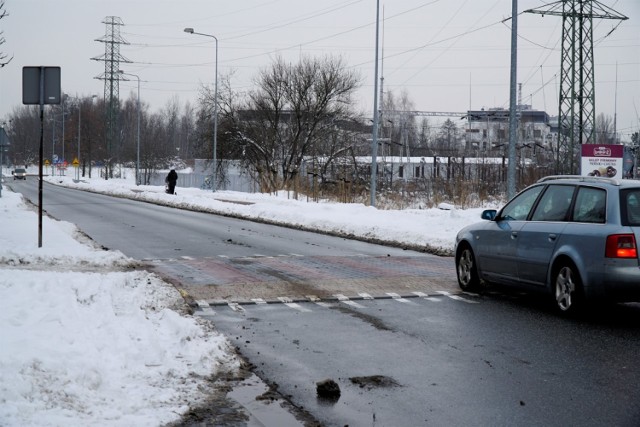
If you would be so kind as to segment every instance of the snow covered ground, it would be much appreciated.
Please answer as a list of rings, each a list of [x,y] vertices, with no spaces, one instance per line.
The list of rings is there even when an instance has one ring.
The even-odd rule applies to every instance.
[[[0,203],[0,426],[158,426],[177,419],[207,394],[207,378],[220,369],[235,369],[238,365],[227,340],[203,321],[186,313],[179,292],[150,273],[126,270],[133,261],[117,251],[104,251],[91,245],[72,224],[43,218],[43,228],[46,232],[42,248],[38,248],[36,212],[4,186]],[[285,192],[277,196],[220,191],[216,192],[178,187],[178,195],[165,195],[163,187],[137,186],[130,180],[84,179],[76,184],[70,177],[48,177],[48,181],[63,185],[182,207],[222,213],[390,242],[450,251],[457,231],[467,224],[478,221],[481,209],[459,210],[455,208],[399,211],[381,210],[357,204],[317,203],[290,199]]]

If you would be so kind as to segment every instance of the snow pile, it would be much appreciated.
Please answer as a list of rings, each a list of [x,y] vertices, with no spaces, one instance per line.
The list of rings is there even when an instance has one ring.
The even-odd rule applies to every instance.
[[[3,223],[0,239],[0,389],[0,426],[157,426],[179,419],[181,414],[206,397],[208,380],[222,364],[232,369],[238,366],[238,361],[232,357],[227,340],[203,321],[183,313],[184,303],[178,291],[155,276],[143,271],[115,271],[133,262],[120,253],[103,251],[82,244],[73,238],[79,234],[74,226],[46,218],[47,239],[43,248],[37,248],[37,213],[22,203],[21,196],[5,190],[0,199],[0,213]]]

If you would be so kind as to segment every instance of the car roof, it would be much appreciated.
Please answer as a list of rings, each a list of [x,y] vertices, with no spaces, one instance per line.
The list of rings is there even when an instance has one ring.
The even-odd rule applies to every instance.
[[[602,177],[585,176],[575,175],[554,175],[545,177],[538,180],[539,183],[556,182],[583,183],[605,184],[625,188],[629,188],[640,187],[640,180],[632,179],[622,179]]]

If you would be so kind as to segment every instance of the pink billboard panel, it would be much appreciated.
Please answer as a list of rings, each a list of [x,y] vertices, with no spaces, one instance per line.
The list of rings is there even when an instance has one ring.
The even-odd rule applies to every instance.
[[[599,176],[613,178],[623,178],[623,165],[624,145],[596,144],[583,144],[581,147],[581,176]]]

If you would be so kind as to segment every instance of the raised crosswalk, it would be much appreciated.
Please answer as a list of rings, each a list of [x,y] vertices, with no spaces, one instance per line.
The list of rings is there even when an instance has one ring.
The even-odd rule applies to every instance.
[[[345,305],[358,310],[365,310],[369,308],[367,302],[378,300],[390,300],[402,304],[419,305],[419,302],[436,303],[448,300],[470,304],[476,304],[480,302],[479,295],[468,293],[456,294],[446,291],[439,291],[433,294],[418,291],[403,294],[391,292],[376,296],[365,293],[349,296],[340,293],[327,297],[321,298],[314,295],[308,295],[303,298],[293,298],[284,296],[269,300],[255,298],[245,301],[231,301],[223,300],[207,301],[201,300],[195,301],[194,313],[204,316],[211,316],[222,310],[230,309],[236,313],[243,314],[252,306],[268,305],[274,305],[278,304],[299,312],[306,313],[314,311],[314,307],[327,308],[341,305]]]

